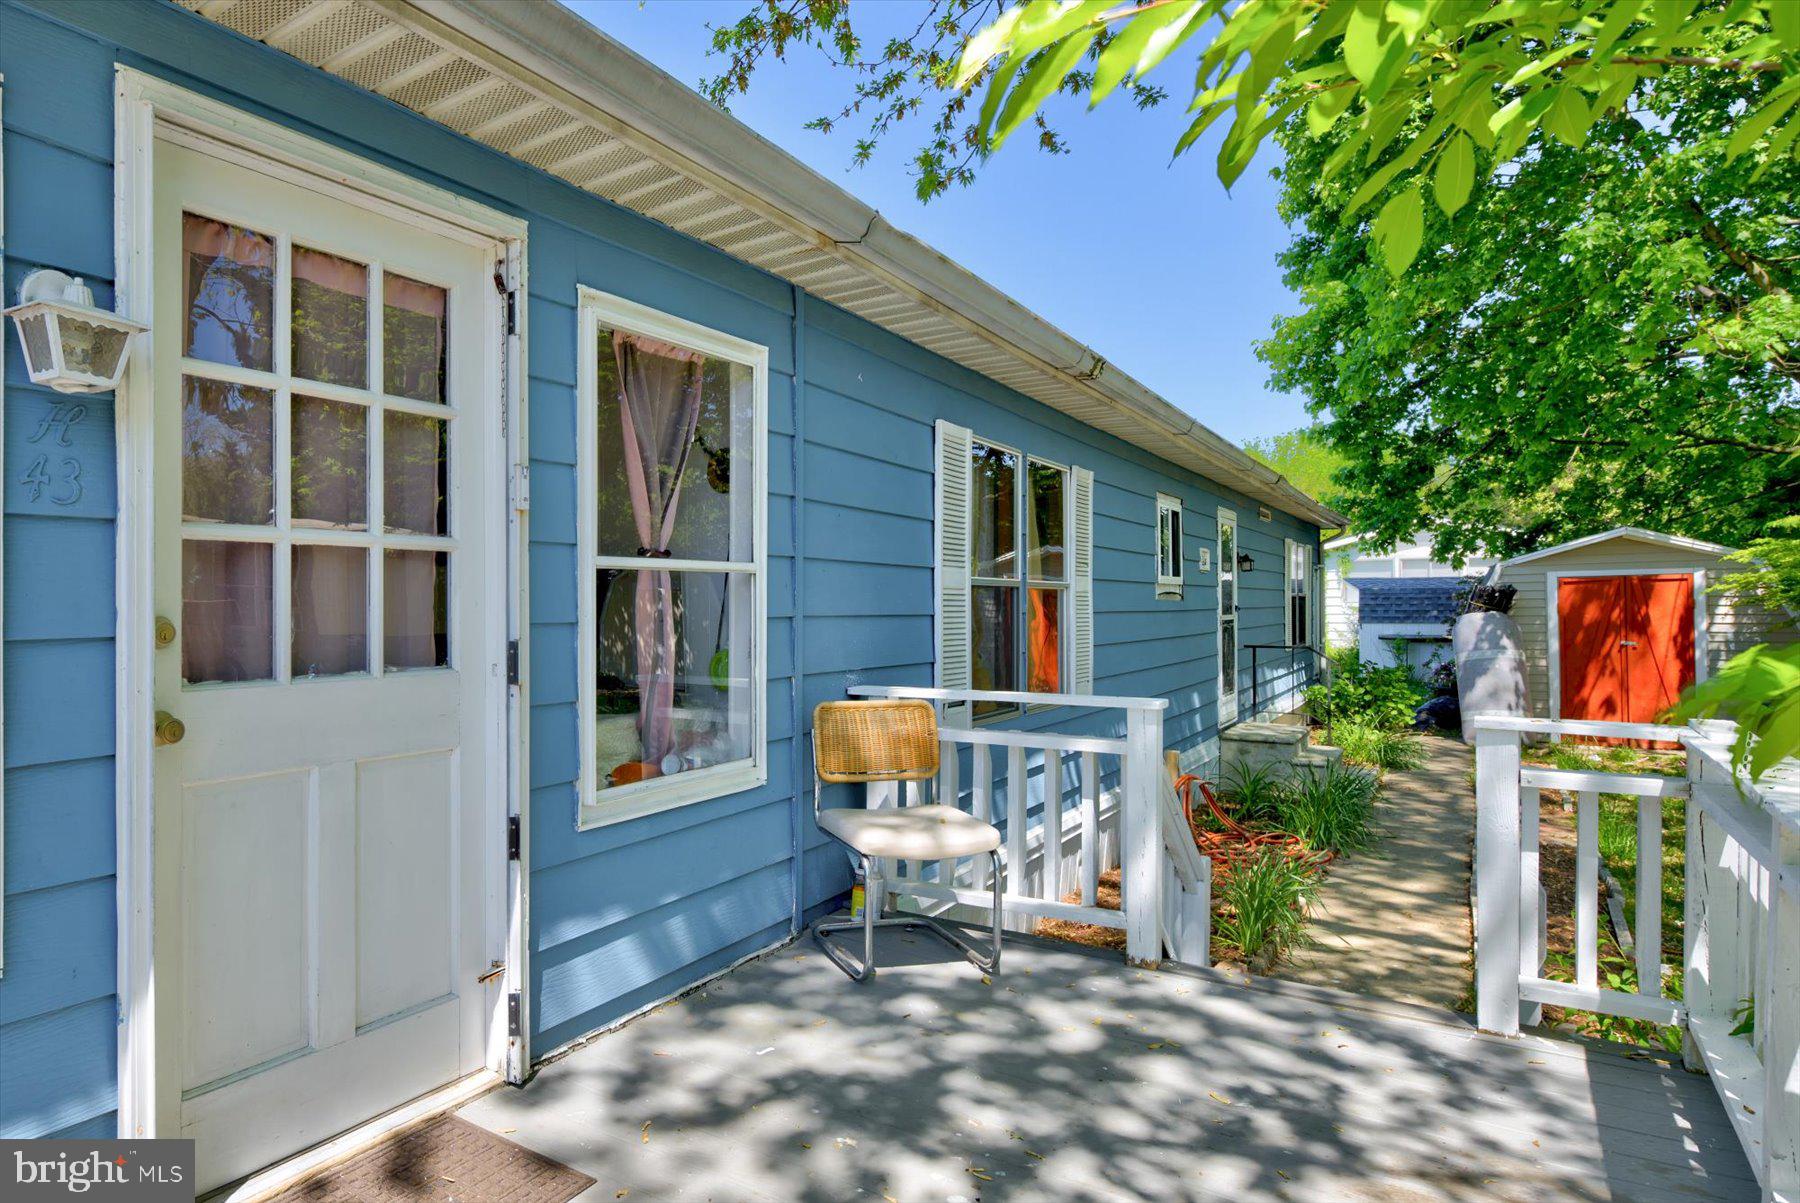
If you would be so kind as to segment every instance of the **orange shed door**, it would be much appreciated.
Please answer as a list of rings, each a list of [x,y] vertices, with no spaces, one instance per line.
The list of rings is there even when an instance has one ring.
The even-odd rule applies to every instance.
[[[1563,718],[1653,723],[1695,679],[1694,577],[1689,573],[1634,576],[1561,578],[1558,589],[1558,631],[1560,647],[1560,713]]]

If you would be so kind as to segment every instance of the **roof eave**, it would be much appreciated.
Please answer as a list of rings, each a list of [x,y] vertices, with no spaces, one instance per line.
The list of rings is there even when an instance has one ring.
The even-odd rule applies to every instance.
[[[1043,318],[925,244],[891,225],[877,212],[559,4],[519,4],[510,0],[368,0],[396,16],[428,17],[444,35],[491,60],[496,56],[604,120],[616,137],[673,160],[746,206],[821,248],[830,250],[1111,407],[1136,417],[1189,451],[1222,483],[1328,529],[1346,526],[1346,517],[1315,499]]]

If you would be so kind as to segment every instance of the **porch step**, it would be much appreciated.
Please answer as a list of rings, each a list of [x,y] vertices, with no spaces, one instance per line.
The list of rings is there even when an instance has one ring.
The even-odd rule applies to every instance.
[[[1251,770],[1266,766],[1286,774],[1296,770],[1323,771],[1336,763],[1341,754],[1340,749],[1312,746],[1310,732],[1303,715],[1284,715],[1274,719],[1245,721],[1226,729],[1220,736],[1221,768],[1226,772]]]

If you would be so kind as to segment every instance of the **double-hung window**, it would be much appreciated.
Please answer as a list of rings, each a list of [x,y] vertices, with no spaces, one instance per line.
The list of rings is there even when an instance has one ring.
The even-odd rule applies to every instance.
[[[580,696],[583,708],[581,823],[590,827],[752,787],[767,779],[764,744],[765,705],[766,349],[593,290],[581,290],[580,569]]]
[[[962,427],[940,422],[938,475],[938,682],[945,687],[1012,693],[1091,692],[1091,474],[979,437]],[[974,707],[975,717],[991,717],[1017,710],[1017,703],[983,702]]]
[[[1183,512],[1181,499],[1167,494],[1157,493],[1156,591],[1159,598],[1181,599],[1183,593]]]

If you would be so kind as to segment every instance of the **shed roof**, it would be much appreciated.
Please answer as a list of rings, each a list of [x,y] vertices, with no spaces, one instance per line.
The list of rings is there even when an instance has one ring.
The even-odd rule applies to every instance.
[[[1522,564],[1615,540],[1629,540],[1686,550],[1709,556],[1722,556],[1737,550],[1727,546],[1637,527],[1625,526],[1533,551],[1503,561],[1494,568],[1494,573]]]
[[[877,212],[559,4],[506,0],[177,0],[189,10],[402,105],[498,151],[730,254],[917,344],[1098,429],[1260,501],[1331,529],[1345,519],[1055,326],[938,252],[892,226]]]
[[[1358,591],[1358,618],[1363,624],[1450,624],[1462,610],[1462,595],[1474,578],[1463,577],[1403,578],[1370,577],[1352,580]]]

